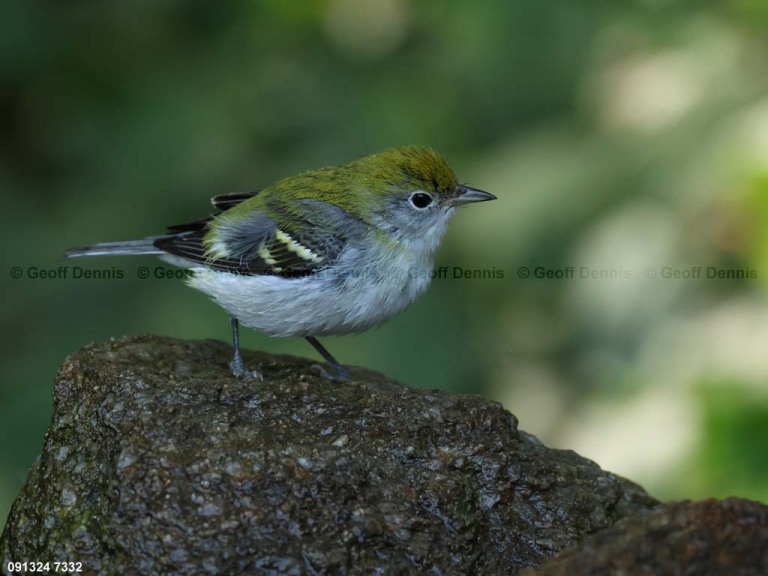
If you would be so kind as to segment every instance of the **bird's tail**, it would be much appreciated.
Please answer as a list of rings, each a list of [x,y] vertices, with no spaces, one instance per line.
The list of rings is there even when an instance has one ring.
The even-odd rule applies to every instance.
[[[156,237],[150,237],[141,240],[110,242],[97,243],[97,244],[71,248],[65,252],[66,258],[73,258],[87,256],[122,255],[132,255],[163,254],[164,252],[153,244]]]

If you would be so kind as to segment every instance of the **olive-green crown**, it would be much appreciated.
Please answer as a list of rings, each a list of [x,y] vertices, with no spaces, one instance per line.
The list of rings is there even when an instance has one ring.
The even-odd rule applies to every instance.
[[[390,149],[364,157],[347,165],[353,170],[370,175],[371,180],[379,184],[373,188],[374,193],[386,194],[392,186],[408,190],[418,189],[445,195],[455,194],[458,183],[456,176],[446,159],[430,148],[413,145],[409,145]],[[380,186],[385,183],[389,186]]]

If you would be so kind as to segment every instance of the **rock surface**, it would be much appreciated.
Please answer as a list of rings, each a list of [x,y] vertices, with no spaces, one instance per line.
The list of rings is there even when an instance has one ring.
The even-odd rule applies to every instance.
[[[4,573],[9,560],[79,561],[85,574],[218,573],[359,574],[425,572],[437,574],[513,574],[528,566],[538,566],[548,558],[622,518],[654,507],[658,503],[636,486],[572,452],[550,449],[517,428],[517,419],[498,404],[477,397],[408,388],[377,373],[353,368],[353,382],[335,383],[320,379],[310,360],[245,353],[246,362],[261,367],[265,381],[233,379],[227,367],[232,349],[222,343],[137,336],[88,346],[65,361],[55,381],[53,418],[41,454],[11,512],[0,541]]]
[[[760,503],[736,498],[721,501],[681,502],[665,504],[645,513],[621,520],[612,527],[589,537],[575,548],[566,551],[537,571],[527,570],[522,573],[526,576],[556,576],[575,575],[607,576],[620,574],[624,576],[675,576],[679,575],[714,576],[763,576],[768,574],[768,507]]]

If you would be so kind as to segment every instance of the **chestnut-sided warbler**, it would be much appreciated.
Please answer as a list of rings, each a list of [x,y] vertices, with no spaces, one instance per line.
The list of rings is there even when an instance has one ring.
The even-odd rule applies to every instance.
[[[455,211],[465,204],[496,199],[495,195],[460,184],[445,158],[428,148],[403,145],[338,166],[322,168],[286,178],[263,190],[214,196],[212,203],[219,212],[194,223],[169,227],[166,234],[133,241],[100,243],[68,250],[67,257],[107,255],[153,254],[168,262],[193,270],[187,284],[204,292],[231,314],[234,354],[230,367],[235,375],[261,377],[258,372],[247,370],[239,352],[238,323],[275,337],[305,337],[332,367],[330,378],[347,379],[348,373],[318,341],[318,336],[358,333],[383,323],[411,304],[429,285],[436,250]]]

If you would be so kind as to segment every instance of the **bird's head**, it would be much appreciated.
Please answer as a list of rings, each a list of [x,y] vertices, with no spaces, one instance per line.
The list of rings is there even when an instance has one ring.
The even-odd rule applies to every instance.
[[[458,208],[471,203],[493,200],[495,195],[469,187],[459,182],[453,170],[445,159],[430,148],[411,145],[389,149],[360,159],[346,165],[356,181],[356,194],[349,209],[396,238],[417,241],[423,240],[427,244],[438,244],[443,235],[448,221]]]

